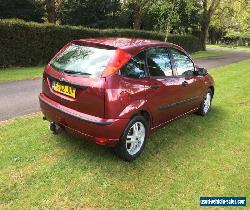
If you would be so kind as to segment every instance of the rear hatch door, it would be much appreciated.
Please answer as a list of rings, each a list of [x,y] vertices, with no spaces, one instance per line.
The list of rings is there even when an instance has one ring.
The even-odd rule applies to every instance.
[[[102,78],[101,76],[108,62],[115,52],[115,50],[111,49],[73,44],[72,44],[65,47],[48,65],[45,69],[43,87],[43,91],[48,97],[62,105],[85,114],[87,114],[98,117],[104,118],[105,114],[104,106],[105,102],[105,78]]]

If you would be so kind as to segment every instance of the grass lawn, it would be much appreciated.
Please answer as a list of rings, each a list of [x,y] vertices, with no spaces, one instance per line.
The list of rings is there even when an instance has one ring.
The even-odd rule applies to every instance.
[[[14,68],[0,69],[0,82],[4,82],[18,80],[33,79],[37,78],[41,78],[42,77],[43,69],[45,67],[38,66],[40,67],[30,67],[18,68]]]
[[[141,157],[132,163],[123,162],[111,153],[109,149],[89,144],[79,139],[63,134],[56,136],[52,135],[48,129],[48,123],[42,120],[40,114],[0,123],[0,151],[1,155],[0,168],[0,208],[28,209],[33,208],[48,208],[59,209],[63,208],[108,209],[200,209],[199,202],[200,196],[250,196],[250,190],[250,96],[249,92],[250,74],[250,60],[212,70],[211,73],[214,77],[216,82],[215,93],[212,110],[207,117],[201,117],[194,114],[174,122],[159,130],[151,136]]]
[[[213,50],[209,51],[199,51],[191,54],[191,57],[194,59],[203,58],[208,57],[221,56],[228,54],[228,52],[222,51],[216,51],[218,50],[214,51],[216,50],[212,51]]]
[[[250,45],[249,47],[245,46],[241,46],[235,47],[228,45],[229,46],[223,45],[207,45],[208,50],[209,48],[212,49],[210,48],[214,49],[229,50],[235,50],[246,51],[250,51]]]

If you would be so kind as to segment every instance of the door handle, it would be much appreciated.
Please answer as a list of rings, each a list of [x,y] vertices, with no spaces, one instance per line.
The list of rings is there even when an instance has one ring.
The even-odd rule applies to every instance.
[[[150,88],[155,90],[160,88],[160,86],[156,84],[151,86],[150,87]]]
[[[183,81],[182,84],[183,86],[187,86],[188,84],[188,82],[187,81]]]

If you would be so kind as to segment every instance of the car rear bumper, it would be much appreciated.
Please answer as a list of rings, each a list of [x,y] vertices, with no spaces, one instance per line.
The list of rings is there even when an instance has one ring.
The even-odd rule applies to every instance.
[[[104,119],[82,113],[64,106],[48,98],[45,94],[41,93],[39,96],[41,110],[48,121],[54,122],[61,126],[65,130],[70,132],[81,136],[95,143],[108,146],[114,146],[119,140],[128,122],[128,119]]]

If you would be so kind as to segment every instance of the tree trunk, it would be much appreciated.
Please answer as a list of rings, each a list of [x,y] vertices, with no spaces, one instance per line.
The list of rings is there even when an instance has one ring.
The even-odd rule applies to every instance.
[[[142,29],[141,28],[141,17],[137,16],[139,17],[134,18],[133,27],[133,29],[138,30]]]
[[[203,22],[201,26],[201,30],[200,39],[202,47],[202,50],[205,51],[206,49],[206,44],[208,33],[208,32],[210,21],[207,20]]]
[[[48,22],[51,23],[56,23],[56,15],[55,4],[55,0],[46,0],[46,8],[48,15]]]
[[[165,42],[167,42],[169,33],[169,20],[167,20],[166,23],[165,38]]]
[[[202,46],[202,50],[206,50],[206,44],[208,33],[208,31],[211,19],[214,13],[220,4],[221,2],[221,0],[211,0],[210,2],[210,6],[208,9],[208,0],[203,0],[202,3],[203,8],[203,12],[201,26],[201,30],[200,39]]]
[[[138,30],[140,30],[141,29],[142,17],[140,5],[136,4],[134,4],[133,19],[133,29]]]
[[[213,30],[209,31],[209,39],[210,43],[209,41],[210,44],[215,44],[216,42],[216,30],[215,29],[211,29]]]

